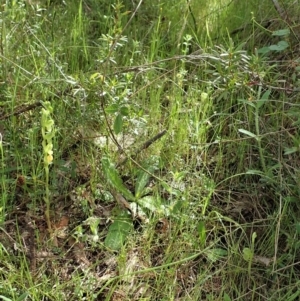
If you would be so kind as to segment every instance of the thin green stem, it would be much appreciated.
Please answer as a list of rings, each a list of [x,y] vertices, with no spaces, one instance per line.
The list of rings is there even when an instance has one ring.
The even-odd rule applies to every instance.
[[[259,109],[258,104],[256,104],[255,111],[255,121],[256,135],[257,139],[258,147],[260,158],[261,164],[264,172],[265,174],[267,170],[264,156],[263,151],[262,145],[261,142],[260,132],[259,119]],[[259,86],[258,97],[257,99],[259,100],[261,95],[261,86]]]
[[[2,189],[1,202],[0,213],[1,213],[3,218],[1,218],[0,222],[2,223],[4,219],[5,210],[6,204],[6,199],[7,195],[6,191],[5,178],[3,173],[1,176],[1,191]],[[2,141],[2,135],[0,132],[0,144],[1,162],[1,169],[4,170],[5,164],[4,159],[4,155]]]

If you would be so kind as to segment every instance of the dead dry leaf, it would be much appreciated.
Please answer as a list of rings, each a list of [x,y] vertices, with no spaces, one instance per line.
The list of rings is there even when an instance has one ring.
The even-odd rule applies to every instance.
[[[58,223],[54,224],[53,229],[53,236],[57,238],[65,238],[67,237],[67,233],[69,221],[69,218],[65,216],[63,216]]]
[[[272,258],[270,258],[262,256],[257,256],[255,255],[253,259],[254,262],[261,264],[267,267],[272,263],[274,259]]]

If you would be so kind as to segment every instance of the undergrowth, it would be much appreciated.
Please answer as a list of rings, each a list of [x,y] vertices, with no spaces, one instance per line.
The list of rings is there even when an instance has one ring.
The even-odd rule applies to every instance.
[[[299,41],[296,5],[289,1],[280,11],[271,0],[268,5],[255,1],[214,1],[208,5],[206,1],[154,1],[150,3],[127,1],[110,3],[89,0],[76,3],[69,1],[8,1],[1,6],[0,79],[0,162],[1,166],[0,239],[0,300],[297,300],[299,296],[299,148],[299,63],[296,45]]]

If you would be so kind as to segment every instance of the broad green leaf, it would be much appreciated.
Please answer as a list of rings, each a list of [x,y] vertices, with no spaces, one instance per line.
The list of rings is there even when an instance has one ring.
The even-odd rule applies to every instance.
[[[140,172],[136,181],[135,190],[135,197],[138,199],[142,196],[143,192],[143,191],[149,180],[150,175],[144,171]]]
[[[135,199],[131,192],[124,185],[122,180],[113,164],[112,164],[107,156],[104,156],[101,160],[102,168],[108,182],[119,192],[127,199],[132,201],[136,200]]]
[[[175,181],[182,181],[184,178],[188,173],[187,171],[183,171],[177,172],[177,170],[174,174],[173,172],[173,177]]]
[[[289,301],[293,301],[298,299],[299,301],[300,290],[297,290],[296,292],[291,295],[288,296],[288,299],[285,300]]]
[[[242,99],[238,99],[238,101],[251,106],[255,108],[256,107],[254,103],[248,100]]]
[[[249,170],[245,173],[248,175],[257,175],[261,176],[261,180],[259,180],[263,183],[275,183],[275,182],[272,170],[269,169],[266,173],[262,171],[258,170]]]
[[[92,235],[97,235],[98,233],[98,226],[100,222],[100,218],[94,217],[95,216],[91,216],[82,223],[85,225],[89,225],[92,233],[94,234]]]
[[[148,173],[142,170],[140,170],[138,174],[138,176],[136,180],[135,191],[135,196],[137,199],[141,197],[143,193],[145,186],[148,184],[150,176]]]
[[[118,112],[119,108],[119,105],[117,104],[113,104],[109,105],[109,106],[105,108],[105,112],[109,114],[112,114]]]
[[[120,109],[120,112],[122,116],[128,116],[129,115],[129,111],[128,107],[124,106],[123,105]]]
[[[267,54],[271,51],[269,47],[267,46],[265,47],[259,48],[257,52],[259,53],[257,54],[262,54],[263,55]]]
[[[253,255],[253,253],[250,248],[244,248],[243,251],[243,256],[244,260],[248,261],[252,261],[254,253]]]
[[[249,170],[245,173],[247,174],[256,175],[264,176],[264,172],[263,172],[259,170]]]
[[[142,164],[142,165],[145,170],[140,169],[137,176],[135,188],[135,195],[137,199],[141,197],[143,193],[145,186],[148,184],[150,176],[158,167],[158,163],[159,159],[157,156],[152,156],[154,157],[151,157]]]
[[[209,94],[205,92],[202,92],[200,95],[201,103],[203,103],[207,101],[209,97]]]
[[[114,130],[115,134],[120,134],[118,133],[122,132],[123,126],[123,118],[121,114],[118,114],[115,119],[114,124]]]
[[[138,204],[143,208],[145,208],[151,211],[152,212],[158,212],[162,211],[161,201],[158,197],[150,196],[146,196],[138,200]]]
[[[0,295],[0,299],[6,301],[11,301],[13,300],[2,295]]]
[[[169,206],[172,212],[172,214],[181,216],[182,212],[186,212],[185,211],[189,205],[189,202],[178,198],[179,199],[175,199],[175,200],[171,206]]]
[[[119,232],[120,231],[127,232],[132,229],[132,220],[129,218],[119,217],[118,218],[120,219],[116,219],[111,225],[110,224],[109,231],[115,231]],[[127,215],[127,212],[126,213]]]
[[[269,46],[269,49],[273,51],[282,51],[289,47],[289,44],[285,41],[279,41],[277,45],[273,45]]]
[[[126,239],[130,233],[133,229],[133,225],[131,219],[125,211],[118,215],[114,221],[109,227],[107,235],[104,242],[104,245],[108,248],[112,250],[117,251],[123,246],[126,241]]]
[[[238,131],[253,138],[257,139],[257,136],[253,133],[244,129],[238,129]]]
[[[200,245],[202,248],[205,244],[206,240],[206,230],[205,223],[202,221],[201,220],[198,224],[197,229],[199,237]]]
[[[97,73],[92,74],[90,77],[90,81],[94,86],[96,83],[103,82],[104,82],[105,78],[103,74],[102,76],[102,74],[97,72]],[[70,82],[70,81],[71,80],[67,81]],[[75,82],[76,84],[76,81]]]
[[[258,109],[262,107],[265,103],[267,100],[261,99],[259,100],[257,100],[256,103]]]
[[[300,223],[299,221],[296,225],[296,232],[299,236],[300,232]]]
[[[295,196],[287,196],[285,197],[284,198],[284,202],[287,203],[295,203],[295,204],[299,202],[299,198]]]
[[[292,154],[298,151],[299,151],[299,147],[292,147],[290,148],[285,148],[284,151],[284,155],[287,155]]]
[[[293,117],[291,118],[295,119],[293,118],[298,119],[296,120],[291,124],[294,126],[296,126],[300,124],[300,114],[299,110],[295,110],[293,107],[293,109],[288,111],[287,115]]]
[[[272,90],[268,90],[262,95],[261,99],[257,100],[257,108],[261,108],[265,103],[267,101],[268,101],[271,91]]]
[[[26,292],[24,293],[15,300],[17,301],[21,301],[26,299],[27,297],[28,295],[29,297],[29,293]]]
[[[283,167],[281,163],[277,163],[273,165],[268,167],[269,170],[275,170],[275,171]]]
[[[261,98],[261,99],[266,100],[268,100],[271,93],[271,90],[268,90],[265,92],[264,93]]]
[[[227,293],[224,293],[223,297],[223,301],[232,301],[232,300]]]
[[[163,181],[160,183],[165,190],[169,193],[172,193],[172,189],[171,186],[170,186],[165,182]]]
[[[90,80],[93,80],[99,76],[99,73],[95,73],[90,76]]]
[[[205,253],[208,258],[209,259],[213,262],[214,262],[220,259],[220,258],[228,255],[228,251],[224,249],[220,248],[212,248],[214,249],[207,250]]]
[[[290,34],[290,31],[287,27],[286,29],[277,30],[272,33],[273,36],[286,36]]]
[[[239,53],[243,53],[245,48],[245,45],[248,43],[245,42],[240,43],[237,47],[236,47],[234,51]]]

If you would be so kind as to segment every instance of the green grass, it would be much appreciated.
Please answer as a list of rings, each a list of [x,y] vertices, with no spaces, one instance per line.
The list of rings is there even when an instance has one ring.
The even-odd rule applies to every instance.
[[[217,1],[213,4],[206,1],[155,1],[151,4],[143,2],[133,17],[134,8],[132,1],[115,1],[114,5],[87,0],[76,3],[70,1],[10,2],[1,7],[0,74],[0,118],[1,122],[0,175],[0,300],[297,300],[299,296],[299,234],[300,230],[299,197],[299,91],[297,50],[297,22],[292,1],[285,7],[290,17],[289,21],[282,21],[274,8],[259,1]],[[43,141],[42,129],[51,130],[41,120],[42,102],[50,101],[53,110],[47,118],[54,120],[55,135],[46,144],[53,143],[53,160]],[[265,48],[266,55],[259,54],[261,49],[283,41],[288,43],[288,48],[276,51]],[[143,144],[163,130],[167,133],[143,149]],[[47,224],[47,208],[50,209],[50,223]],[[120,163],[127,156],[127,163]],[[35,104],[30,110],[25,107]]]

